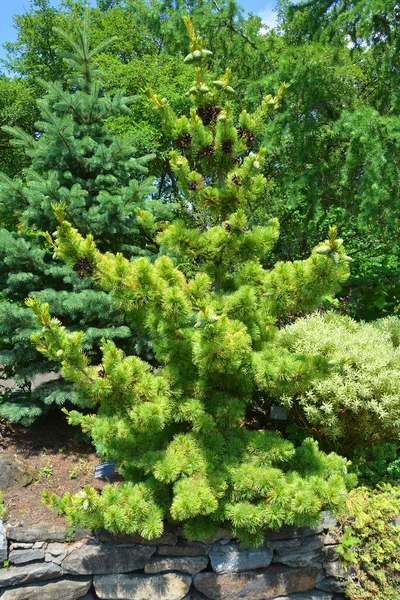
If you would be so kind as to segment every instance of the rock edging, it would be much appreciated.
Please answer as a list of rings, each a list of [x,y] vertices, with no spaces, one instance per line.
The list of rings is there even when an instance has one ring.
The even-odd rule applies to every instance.
[[[89,532],[77,529],[72,536],[66,528],[43,524],[33,527],[9,527],[7,531],[0,520],[0,560],[7,561],[8,568],[0,569],[0,600],[93,600],[97,598],[108,600],[232,600],[243,598],[250,600],[338,600],[345,587],[346,574],[340,562],[336,548],[337,542],[333,529],[337,522],[326,513],[322,522],[315,529],[284,527],[277,531],[266,531],[264,545],[256,549],[244,549],[224,531],[211,540],[191,542],[182,537],[178,529],[167,530],[158,540],[146,541],[135,535],[116,535],[100,530],[94,536]]]

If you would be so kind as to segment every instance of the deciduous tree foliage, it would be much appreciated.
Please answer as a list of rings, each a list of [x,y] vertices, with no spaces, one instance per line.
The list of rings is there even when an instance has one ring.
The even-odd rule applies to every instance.
[[[101,494],[88,487],[74,496],[46,496],[46,501],[69,517],[72,523],[118,531],[137,532],[148,538],[160,536],[165,520],[184,524],[184,533],[192,539],[207,536],[221,524],[231,529],[245,543],[260,544],[264,527],[278,527],[284,523],[312,525],[323,508],[342,508],[350,478],[346,473],[346,461],[335,454],[324,455],[310,438],[297,448],[272,430],[249,431],[245,422],[246,409],[258,390],[303,388],[318,372],[327,368],[326,360],[310,355],[295,355],[275,345],[276,319],[289,313],[313,309],[348,276],[348,258],[333,228],[327,240],[316,247],[307,260],[277,263],[272,270],[262,267],[278,236],[278,222],[273,218],[264,226],[252,223],[250,205],[263,195],[266,183],[261,171],[265,149],[253,153],[251,145],[267,113],[279,104],[285,85],[276,97],[266,96],[254,112],[234,113],[230,99],[234,94],[228,72],[218,80],[208,76],[207,65],[210,54],[187,20],[191,44],[185,63],[195,66],[195,80],[188,93],[192,105],[189,114],[178,117],[167,100],[148,89],[148,97],[161,116],[165,135],[171,142],[170,162],[183,203],[191,207],[196,227],[177,220],[156,235],[163,254],[154,262],[145,257],[129,261],[121,254],[101,253],[91,235],[83,236],[62,215],[54,244],[55,253],[71,266],[86,263],[86,273],[125,310],[126,320],[150,339],[156,357],[153,366],[136,356],[124,354],[112,340],[102,341],[102,363],[93,363],[83,351],[84,332],[68,333],[57,319],[50,317],[49,306],[35,299],[29,301],[43,329],[33,338],[43,355],[61,363],[64,377],[73,382],[80,400],[89,413],[68,412],[70,423],[79,424],[90,435],[99,454],[115,459],[126,481],[119,485],[107,485]]]

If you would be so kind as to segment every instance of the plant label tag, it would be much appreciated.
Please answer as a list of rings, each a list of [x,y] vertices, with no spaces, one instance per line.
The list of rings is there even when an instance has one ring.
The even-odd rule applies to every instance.
[[[273,420],[287,420],[287,415],[286,411],[283,407],[277,406],[272,406],[270,410],[270,418]]]
[[[94,474],[94,478],[105,478],[114,475],[115,471],[115,461],[113,460],[107,460],[107,461],[100,463],[95,467]]]

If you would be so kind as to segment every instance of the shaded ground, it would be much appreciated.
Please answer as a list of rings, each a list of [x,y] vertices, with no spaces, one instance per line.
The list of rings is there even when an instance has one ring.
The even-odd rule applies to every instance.
[[[60,495],[68,491],[72,493],[76,492],[88,483],[99,490],[104,486],[104,482],[93,477],[95,465],[101,461],[95,454],[92,447],[83,439],[79,428],[68,426],[65,415],[59,412],[50,412],[46,417],[39,419],[34,426],[28,429],[16,426],[11,426],[0,419],[0,454],[10,454],[25,462],[37,471],[33,483],[24,488],[14,488],[2,491],[8,513],[7,522],[13,525],[20,524],[27,526],[43,522],[58,524],[64,524],[65,520],[41,502],[41,493],[45,488]]]

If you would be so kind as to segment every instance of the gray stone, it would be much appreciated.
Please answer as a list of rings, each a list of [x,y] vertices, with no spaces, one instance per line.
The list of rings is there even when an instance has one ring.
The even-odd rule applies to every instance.
[[[336,544],[331,546],[325,546],[323,550],[323,562],[330,562],[339,561],[340,559],[339,553],[338,553]]]
[[[8,544],[6,532],[6,529],[2,520],[0,518],[0,563],[3,563],[3,561],[7,560],[8,550]]]
[[[327,593],[322,591],[313,590],[305,593],[299,593],[291,594],[288,596],[280,596],[274,600],[332,600],[332,594]]]
[[[50,562],[52,561],[60,565],[62,561],[71,550],[70,545],[57,542],[53,542],[48,544],[46,549],[45,560]]]
[[[177,543],[178,539],[176,531],[166,529],[162,535],[158,538],[149,540],[143,538],[137,534],[112,533],[104,529],[100,529],[96,531],[96,536],[100,542],[111,544],[133,544],[156,545],[174,545]]]
[[[214,544],[209,553],[212,569],[218,573],[246,571],[250,569],[264,568],[269,566],[272,560],[273,552],[269,548],[243,549],[237,544],[232,543],[225,545]]]
[[[19,565],[36,561],[40,561],[44,559],[44,551],[39,549],[38,550],[32,549],[19,549],[9,552],[9,560],[11,564]]]
[[[322,515],[322,519],[321,524],[324,530],[334,528],[338,525],[338,522],[336,518],[328,512],[323,510]]]
[[[282,526],[279,530],[266,529],[264,534],[264,538],[266,542],[278,540],[289,540],[289,539],[306,537],[318,534],[322,532],[324,528],[322,523],[318,523],[315,528],[302,527],[298,527],[287,525]]]
[[[10,550],[25,549],[30,549],[34,548],[35,544],[33,543],[26,543],[12,542],[11,547],[10,545]]]
[[[161,575],[121,574],[97,576],[94,579],[94,585],[96,594],[100,599],[115,600],[182,600],[188,593],[192,581],[191,576],[173,573],[168,573]]]
[[[52,563],[40,563],[38,564],[33,564],[22,566],[18,566],[0,570],[0,588],[2,587],[23,585],[33,581],[46,580],[62,576],[62,570],[59,565]]]
[[[336,592],[341,593],[339,592],[344,592],[345,588],[345,584],[344,580],[339,580],[332,577],[327,577],[316,583],[316,588],[323,591],[335,593]]]
[[[140,569],[142,569],[156,550],[155,546],[133,545],[86,545],[73,551],[62,561],[61,565],[64,573],[74,575],[123,573]]]
[[[325,572],[328,577],[332,577],[342,579],[347,579],[348,573],[340,561],[335,561],[331,562],[327,562],[323,564]]]
[[[160,546],[157,551],[157,554],[161,556],[175,556],[179,557],[182,556],[186,557],[193,556],[205,556],[208,552],[210,546],[202,545],[197,546],[191,545],[180,546]]]
[[[39,524],[37,526],[27,527],[9,527],[7,530],[8,539],[18,542],[50,542],[55,541],[64,542],[68,531],[66,527],[57,525]]]
[[[25,487],[31,483],[35,475],[35,471],[30,466],[11,455],[4,454],[0,456],[0,489],[3,490],[15,487]]]
[[[397,516],[394,520],[394,526],[396,527],[400,527],[400,516]]]
[[[90,588],[92,583],[90,578],[82,579],[68,578],[46,583],[31,584],[23,587],[4,590],[0,596],[1,600],[75,600],[87,598],[93,600],[93,596],[84,596]]]
[[[263,572],[245,571],[247,572],[218,574],[211,572],[200,573],[194,577],[194,586],[202,593],[212,600],[234,600],[238,599],[255,600],[267,600],[297,592],[305,592],[311,590],[315,587],[316,579],[319,572],[317,568],[309,567],[293,569],[283,567],[269,569]]]
[[[43,549],[45,547],[46,543],[44,542],[36,542],[33,544],[33,548],[36,549]]]
[[[318,536],[311,536],[307,538],[303,538],[302,542],[300,546],[290,548],[282,546],[275,549],[274,554],[273,562],[283,564],[287,566],[293,567],[312,566],[323,561],[322,544],[322,539]]]
[[[162,558],[156,557],[151,558],[144,568],[145,573],[159,573],[171,571],[177,571],[193,575],[202,571],[207,567],[209,560],[207,556],[196,556],[194,557],[166,557]]]
[[[336,536],[333,532],[329,531],[324,537],[323,535],[323,541],[324,545],[336,545],[338,544],[338,540]]]
[[[270,548],[271,550],[283,548],[300,548],[305,538],[293,538],[295,539],[283,540],[274,540],[276,541],[267,540],[264,544],[264,546]],[[312,536],[315,537],[317,536]]]

